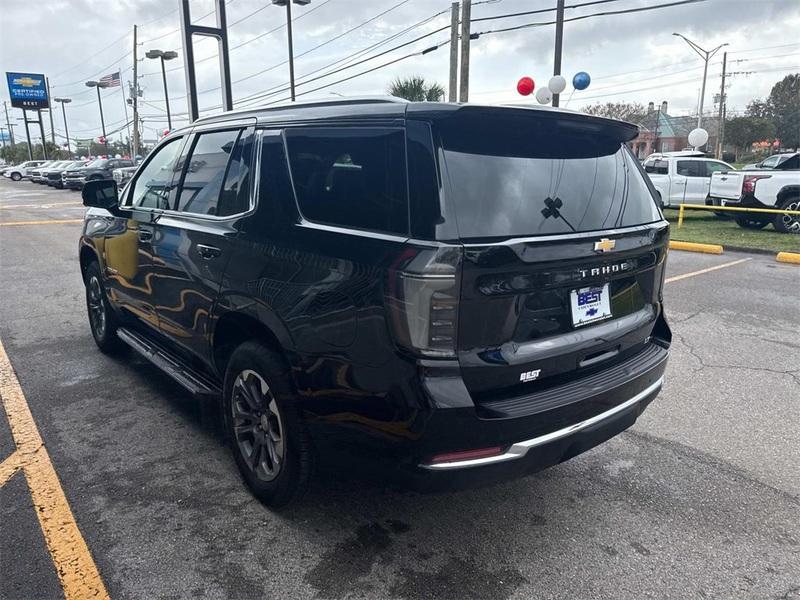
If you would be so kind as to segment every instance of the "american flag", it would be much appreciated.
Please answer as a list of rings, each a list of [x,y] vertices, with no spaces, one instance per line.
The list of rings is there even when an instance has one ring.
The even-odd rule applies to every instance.
[[[119,71],[103,76],[99,81],[101,87],[112,87],[121,85],[120,76],[120,72]]]

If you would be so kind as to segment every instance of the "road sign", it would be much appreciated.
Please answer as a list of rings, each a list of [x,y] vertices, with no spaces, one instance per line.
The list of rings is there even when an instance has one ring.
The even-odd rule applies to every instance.
[[[32,110],[49,108],[49,101],[45,76],[41,74],[9,72],[6,72],[6,75],[11,103],[12,107]]]

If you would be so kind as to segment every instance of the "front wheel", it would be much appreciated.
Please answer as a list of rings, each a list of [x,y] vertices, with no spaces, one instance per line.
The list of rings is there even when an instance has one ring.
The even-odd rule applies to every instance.
[[[768,225],[770,221],[752,217],[737,215],[735,218],[735,222],[741,227],[746,229],[750,229],[757,230],[762,229]]]
[[[800,234],[800,215],[779,214],[775,216],[773,224],[775,229],[782,233],[789,233]],[[796,211],[800,211],[800,197],[794,197],[786,200],[781,203],[779,208],[785,210]]]
[[[22,178],[22,177],[21,173],[15,172],[14,171],[11,175],[11,179],[16,182],[20,181]]]
[[[125,348],[124,344],[117,336],[118,321],[116,316],[109,304],[106,295],[98,262],[92,262],[88,267],[85,275],[86,297],[87,309],[90,326],[93,337],[99,349],[106,354],[117,354]]]
[[[293,388],[288,369],[281,356],[258,342],[252,341],[243,344],[235,350],[228,363],[225,376],[223,405],[226,432],[236,464],[244,480],[254,495],[265,504],[274,508],[285,506],[302,496],[310,480],[313,460],[310,438],[296,408]]]

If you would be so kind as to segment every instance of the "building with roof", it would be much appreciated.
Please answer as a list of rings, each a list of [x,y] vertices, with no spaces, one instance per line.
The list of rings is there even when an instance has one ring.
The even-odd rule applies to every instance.
[[[641,121],[636,123],[639,127],[639,135],[628,144],[637,158],[643,158],[654,152],[667,152],[681,150],[688,147],[688,134],[696,127],[697,117],[689,115],[683,116],[673,116],[668,113],[668,101],[664,101],[656,108],[653,102],[649,103],[647,113]],[[709,134],[709,140],[703,149],[707,151],[713,151],[717,144],[719,121],[717,116],[707,116],[703,118],[702,126]]]

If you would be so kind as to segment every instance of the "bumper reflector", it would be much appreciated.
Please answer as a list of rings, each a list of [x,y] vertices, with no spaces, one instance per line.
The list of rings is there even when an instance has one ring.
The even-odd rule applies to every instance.
[[[502,454],[504,449],[503,447],[492,447],[488,448],[460,451],[445,453],[434,456],[431,461],[431,464],[454,462],[484,458],[495,456]]]

